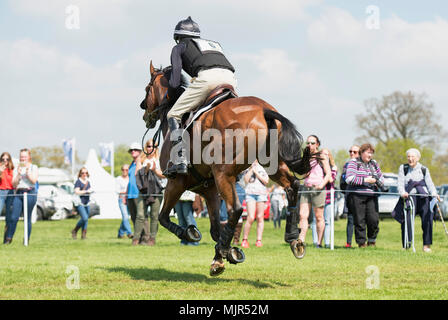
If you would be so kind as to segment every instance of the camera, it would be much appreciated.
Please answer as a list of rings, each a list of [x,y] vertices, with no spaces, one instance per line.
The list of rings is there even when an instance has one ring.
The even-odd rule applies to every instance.
[[[389,187],[385,186],[384,183],[381,182],[377,174],[375,172],[372,177],[376,180],[375,185],[380,192],[387,192],[389,191]]]

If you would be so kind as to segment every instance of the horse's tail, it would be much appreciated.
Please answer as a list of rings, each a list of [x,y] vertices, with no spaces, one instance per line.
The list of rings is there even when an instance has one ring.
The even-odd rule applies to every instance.
[[[302,155],[302,148],[303,138],[291,121],[274,110],[264,109],[264,116],[269,129],[277,129],[274,119],[280,121],[282,125],[278,144],[279,154],[281,158],[291,170],[300,175],[307,175],[311,170],[310,161],[312,157],[308,147],[304,149]]]

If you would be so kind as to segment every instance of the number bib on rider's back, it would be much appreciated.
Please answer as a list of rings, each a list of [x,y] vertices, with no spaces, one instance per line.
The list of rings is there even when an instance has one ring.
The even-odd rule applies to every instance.
[[[197,38],[194,38],[190,40],[192,40],[194,41],[199,49],[202,53],[214,52],[218,52],[223,53],[222,47],[221,47],[219,43],[214,41]]]

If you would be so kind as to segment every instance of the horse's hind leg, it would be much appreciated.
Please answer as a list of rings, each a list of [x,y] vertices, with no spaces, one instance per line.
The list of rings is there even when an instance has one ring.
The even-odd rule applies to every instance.
[[[180,239],[190,241],[188,242],[198,241],[201,239],[201,235],[199,231],[196,227],[192,226],[188,226],[186,229],[172,222],[169,217],[170,212],[178,201],[185,190],[184,185],[181,179],[177,180],[172,180],[170,179],[165,190],[164,195],[164,199],[162,208],[159,215],[159,220],[160,224],[174,234]]]
[[[244,261],[244,253],[239,249],[230,247],[232,238],[233,238],[236,226],[243,210],[239,201],[235,186],[236,178],[231,175],[227,175],[220,170],[215,170],[214,174],[215,178],[215,182],[219,191],[227,206],[228,218],[228,222],[221,231],[219,239],[216,246],[216,250],[231,263],[240,263]]]
[[[296,258],[303,258],[305,251],[305,245],[298,240],[300,230],[298,226],[300,218],[298,207],[297,205],[298,201],[298,193],[300,184],[299,180],[291,175],[288,168],[285,163],[281,161],[279,164],[279,168],[275,175],[270,176],[271,179],[280,185],[285,188],[286,196],[287,194],[288,204],[285,231],[284,240],[291,245],[290,246],[293,253]]]

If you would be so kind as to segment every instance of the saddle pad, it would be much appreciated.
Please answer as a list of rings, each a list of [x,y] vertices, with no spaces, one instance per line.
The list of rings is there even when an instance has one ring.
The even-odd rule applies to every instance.
[[[197,119],[205,112],[211,109],[215,106],[227,99],[235,97],[230,90],[226,90],[225,92],[218,96],[213,100],[206,106],[202,107],[196,112],[192,118],[188,120],[188,122],[185,126],[185,131],[187,131],[193,122]]]

